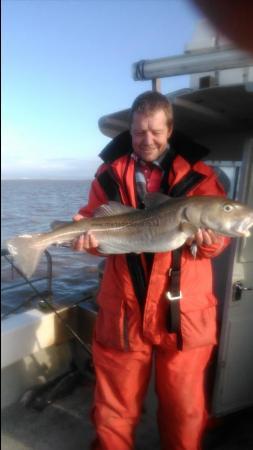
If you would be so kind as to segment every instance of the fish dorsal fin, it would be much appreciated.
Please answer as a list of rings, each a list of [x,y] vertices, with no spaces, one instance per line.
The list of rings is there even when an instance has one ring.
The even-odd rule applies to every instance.
[[[100,217],[117,215],[121,214],[125,214],[136,211],[135,208],[128,206],[122,205],[121,203],[113,201],[111,201],[107,204],[104,204],[98,207],[95,211],[93,215],[93,217]]]
[[[162,193],[156,192],[152,193],[148,193],[144,198],[143,203],[145,204],[146,208],[149,208],[157,206],[171,199],[169,196]]]
[[[64,226],[69,225],[73,223],[72,221],[64,221],[56,220],[50,223],[50,227],[52,230],[56,230]]]

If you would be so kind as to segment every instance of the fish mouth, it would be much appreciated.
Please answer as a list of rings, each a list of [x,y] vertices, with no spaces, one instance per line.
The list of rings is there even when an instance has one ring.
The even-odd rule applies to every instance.
[[[253,218],[246,218],[239,226],[239,227],[234,230],[237,236],[238,235],[240,237],[249,237],[251,234],[249,230],[253,225]]]

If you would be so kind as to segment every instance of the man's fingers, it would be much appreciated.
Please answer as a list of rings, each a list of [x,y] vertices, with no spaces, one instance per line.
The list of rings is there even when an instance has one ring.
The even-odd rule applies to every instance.
[[[89,248],[94,248],[98,247],[98,242],[94,235],[93,234],[88,232],[86,235],[87,235],[88,242],[89,246]]]
[[[203,245],[201,244],[210,245],[217,243],[219,238],[217,234],[212,230],[208,229],[200,229],[197,233],[195,239],[196,237],[196,241],[197,245]]]
[[[199,229],[195,235],[194,237],[191,237],[187,239],[186,244],[190,246],[191,246],[193,242],[196,242],[197,246],[206,245],[210,245],[215,244],[219,242],[220,236],[216,234],[213,230],[209,229]]]
[[[72,248],[77,251],[85,251],[90,249],[95,248],[99,245],[97,240],[92,233],[88,231],[72,241]],[[78,221],[86,218],[79,213],[72,217],[73,222],[74,221]]]
[[[83,234],[79,237],[73,240],[72,247],[74,250],[81,251],[85,251],[89,249],[98,247],[98,242],[97,240],[92,233],[88,232],[84,234]]]
[[[188,238],[187,238],[186,243],[189,247],[190,246],[193,244],[194,241],[197,245],[200,245],[202,242],[202,233],[200,229],[199,229],[197,233],[196,234],[191,236]]]
[[[213,231],[209,229],[207,230],[203,230],[203,243],[207,244],[205,245],[210,245],[214,244],[218,242],[218,238],[217,234]]]
[[[75,214],[77,215],[73,216],[72,220],[74,221],[78,221],[84,219],[84,218],[85,217],[80,214]]]
[[[83,250],[84,240],[84,235],[82,235],[77,238],[73,240],[72,244],[72,248],[77,251],[81,251]]]
[[[203,239],[203,230],[201,229],[199,229],[196,234],[195,237],[196,244],[199,246],[202,245],[204,237]]]

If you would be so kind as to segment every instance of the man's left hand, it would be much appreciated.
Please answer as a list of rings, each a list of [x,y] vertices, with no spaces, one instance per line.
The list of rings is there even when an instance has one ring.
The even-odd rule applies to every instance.
[[[191,246],[194,241],[198,246],[203,245],[203,244],[208,246],[214,244],[218,243],[221,237],[212,230],[208,229],[199,229],[195,235],[187,239],[186,242],[187,245]]]

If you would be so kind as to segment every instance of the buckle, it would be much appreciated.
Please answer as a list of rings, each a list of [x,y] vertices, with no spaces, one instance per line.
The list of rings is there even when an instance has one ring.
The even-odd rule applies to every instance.
[[[173,301],[178,300],[183,298],[181,290],[179,291],[179,295],[175,296],[169,291],[166,292],[165,295],[167,299],[168,300]]]

